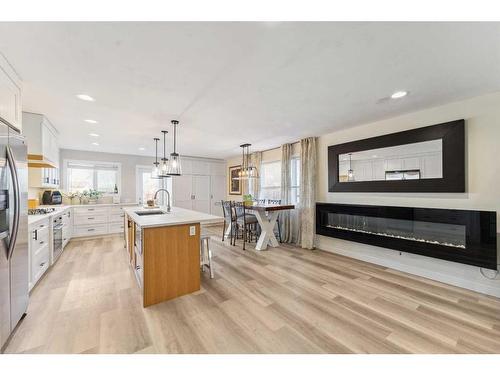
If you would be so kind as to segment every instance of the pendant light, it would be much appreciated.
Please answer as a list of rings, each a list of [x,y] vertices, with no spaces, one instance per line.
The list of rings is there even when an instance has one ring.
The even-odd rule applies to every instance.
[[[352,155],[353,154],[349,153],[349,164],[348,177],[348,181],[354,181],[354,172],[351,167]]]
[[[169,161],[167,157],[166,159],[166,134],[169,132],[165,130],[162,130],[163,136],[163,158],[160,160],[162,161],[161,166],[159,172],[159,176],[160,178],[164,178],[169,177],[168,173],[169,169],[168,163]]]
[[[155,161],[153,164],[154,166],[152,170],[151,177],[153,179],[160,179],[159,172],[158,152],[158,141],[161,139],[157,138],[154,138],[155,144]]]
[[[249,150],[250,144],[246,143],[239,146],[242,148],[242,162],[240,171],[238,177],[235,179],[241,180],[259,178],[258,171],[255,166],[251,166],[249,161],[250,159]]]
[[[176,151],[176,128],[179,123],[180,122],[176,120],[172,120],[171,122],[173,126],[173,152],[170,154],[171,158],[169,165],[169,168],[168,175],[175,176],[180,176],[182,172],[181,165],[180,157],[178,153]]]

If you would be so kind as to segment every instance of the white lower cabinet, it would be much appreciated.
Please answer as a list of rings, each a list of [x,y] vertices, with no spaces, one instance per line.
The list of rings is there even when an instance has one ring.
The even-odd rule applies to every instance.
[[[29,282],[30,289],[34,286],[49,267],[50,265],[50,237],[49,233],[50,223],[50,219],[47,218],[36,223],[29,227],[29,234],[30,274],[30,284]]]
[[[108,234],[123,233],[124,229],[124,215],[123,206],[119,205],[115,206],[95,207],[96,206],[87,207],[83,206],[73,207],[73,237],[79,237],[103,235]]]

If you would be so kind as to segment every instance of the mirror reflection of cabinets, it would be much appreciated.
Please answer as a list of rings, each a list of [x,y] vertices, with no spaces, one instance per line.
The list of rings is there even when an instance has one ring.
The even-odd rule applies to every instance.
[[[465,192],[465,146],[464,119],[451,122],[347,143],[329,147],[329,191],[366,192]]]

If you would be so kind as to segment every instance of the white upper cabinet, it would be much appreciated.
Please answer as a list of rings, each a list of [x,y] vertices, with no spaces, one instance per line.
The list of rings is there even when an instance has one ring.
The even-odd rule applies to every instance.
[[[40,114],[26,112],[22,112],[25,137],[26,135],[28,146],[28,158],[29,166],[34,167],[59,167],[59,150],[57,137],[59,133],[46,117]]]
[[[2,54],[0,52],[0,118],[5,122],[16,128],[21,132],[22,131],[21,98],[21,92],[22,90],[21,81],[15,71]]]

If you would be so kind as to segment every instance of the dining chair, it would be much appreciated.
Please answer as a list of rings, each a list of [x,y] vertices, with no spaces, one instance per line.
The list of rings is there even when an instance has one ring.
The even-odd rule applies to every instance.
[[[278,213],[277,225],[278,229],[278,235],[280,243],[282,243],[281,233],[279,215]],[[269,199],[267,200],[268,204],[272,204],[281,205],[281,199],[277,200]]]
[[[256,226],[258,222],[255,215],[247,213],[245,204],[242,202],[233,202],[233,213],[235,221],[236,233],[233,239],[233,245],[235,245],[238,231],[242,231],[243,245],[243,250],[246,250],[245,246],[246,242],[250,242],[253,238],[253,235],[256,234]]]
[[[224,221],[222,237],[222,242],[223,240],[224,242],[226,229],[229,225],[230,229],[230,244],[232,244],[233,238],[233,234],[235,227],[235,225],[233,225],[232,201],[227,201],[221,200],[223,212],[224,220]]]

